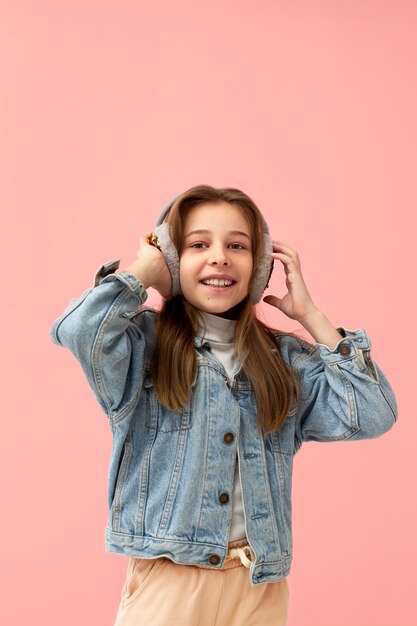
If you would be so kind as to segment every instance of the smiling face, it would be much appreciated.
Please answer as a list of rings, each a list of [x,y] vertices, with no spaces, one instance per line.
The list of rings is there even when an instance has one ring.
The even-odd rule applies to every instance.
[[[186,300],[199,310],[218,315],[225,314],[244,299],[248,295],[253,266],[253,260],[250,227],[244,215],[234,206],[225,202],[219,203],[205,203],[191,209],[185,217],[182,246],[180,257],[180,283],[182,292]]]

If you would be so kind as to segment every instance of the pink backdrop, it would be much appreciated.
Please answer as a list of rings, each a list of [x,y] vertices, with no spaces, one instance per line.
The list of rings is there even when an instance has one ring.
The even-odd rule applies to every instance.
[[[295,460],[293,495],[294,559],[290,576],[290,626],[410,626],[415,623],[416,500],[415,495],[415,355],[412,342],[415,316],[415,236],[417,129],[417,5],[415,0],[260,0],[160,1],[70,0],[0,0],[1,171],[3,315],[2,472],[1,623],[6,625],[113,626],[128,559],[104,551],[108,460],[111,442],[107,421],[73,356],[49,341],[49,327],[71,299],[90,287],[100,263],[120,257],[125,267],[135,259],[139,235],[151,228],[161,208],[175,195],[197,183],[239,187],[252,196],[266,216],[274,236],[297,248],[306,281],[314,300],[336,325],[366,328],[373,343],[373,355],[390,380],[398,397],[399,423],[385,436],[371,441],[305,445]],[[275,326],[295,330],[298,326],[265,304],[264,315]],[[269,293],[283,293],[283,271],[277,270]]]

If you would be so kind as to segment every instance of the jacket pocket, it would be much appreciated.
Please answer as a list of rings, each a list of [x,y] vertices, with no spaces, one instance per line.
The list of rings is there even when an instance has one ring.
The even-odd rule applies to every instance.
[[[144,393],[146,397],[146,405],[145,426],[149,429],[167,433],[190,429],[192,424],[191,411],[189,403],[184,408],[177,412],[171,410],[165,407],[159,402],[154,389],[150,373],[146,372],[144,380]]]
[[[122,492],[123,486],[127,473],[132,450],[132,444],[130,435],[128,435],[125,440],[122,456],[117,476],[113,500],[112,507],[112,531],[118,531],[120,526],[120,520],[122,504]]]

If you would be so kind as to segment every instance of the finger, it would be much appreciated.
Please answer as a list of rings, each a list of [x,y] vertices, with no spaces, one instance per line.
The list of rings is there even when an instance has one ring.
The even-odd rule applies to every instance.
[[[280,305],[282,300],[281,299],[277,297],[272,295],[268,295],[263,298],[263,301],[277,308],[280,308]]]
[[[137,254],[139,257],[141,249],[143,251],[145,250],[147,246],[151,247],[155,247],[150,245],[149,241],[152,234],[152,231],[150,231],[145,234],[139,238],[139,246],[137,250]]]
[[[283,254],[292,259],[295,263],[300,264],[300,262],[298,254],[295,250],[287,249],[282,248],[277,246],[273,250],[272,254]]]
[[[277,253],[272,253],[272,257],[277,260],[280,260],[284,265],[286,270],[287,269],[297,269],[298,266],[295,259],[287,254],[283,253],[275,252]]]
[[[148,243],[150,237],[152,233],[150,230],[150,232],[146,233],[140,237],[140,242],[143,243]]]
[[[291,256],[287,254],[283,253],[276,252],[272,253],[272,257],[277,260],[279,260],[284,264],[284,268],[286,273],[289,271],[301,273],[301,267],[297,256]]]
[[[155,247],[159,250],[160,250],[159,243],[157,246],[158,241],[152,231],[150,231],[140,238],[140,245],[143,246],[148,246]]]
[[[291,256],[283,252],[277,252],[279,251],[275,252],[272,252],[272,256],[275,258],[282,260],[286,262],[289,262],[293,260]]]
[[[277,251],[282,250],[283,252],[292,256],[298,257],[298,253],[295,249],[290,246],[289,246],[283,242],[273,241],[273,250]]]

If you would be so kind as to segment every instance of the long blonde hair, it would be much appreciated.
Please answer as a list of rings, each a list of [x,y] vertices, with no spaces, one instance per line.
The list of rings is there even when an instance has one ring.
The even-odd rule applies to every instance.
[[[253,387],[257,401],[257,426],[267,433],[276,430],[284,421],[294,400],[299,402],[299,386],[296,376],[283,360],[272,334],[280,332],[272,329],[257,318],[254,305],[249,295],[240,304],[235,330],[234,341],[237,357],[240,361],[241,368]],[[197,362],[194,340],[197,329],[198,312],[181,294],[165,302],[157,318],[155,348],[152,366],[153,385],[159,401],[170,410],[178,411],[186,405],[192,392],[192,386],[196,376]],[[208,185],[198,185],[188,190],[177,199],[170,210],[166,219],[170,226],[170,236],[180,256],[183,243],[183,229],[186,216],[192,208],[203,203],[229,203],[240,211],[249,223],[252,239],[253,267],[258,263],[264,252],[264,225],[262,215],[252,199],[240,190],[233,188],[215,188]],[[249,288],[253,279],[253,270]]]

